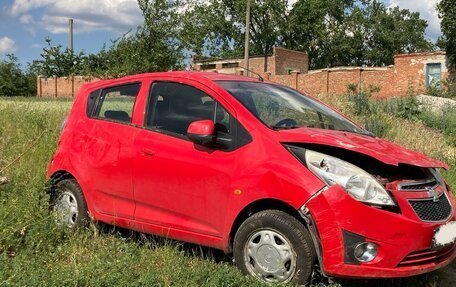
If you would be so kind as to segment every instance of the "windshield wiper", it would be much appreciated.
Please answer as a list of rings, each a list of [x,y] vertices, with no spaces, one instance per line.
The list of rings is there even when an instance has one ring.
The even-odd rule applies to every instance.
[[[295,126],[297,125],[291,126],[277,126],[273,125],[269,127],[273,128],[271,129],[278,130],[286,130],[300,128],[300,126]]]
[[[341,129],[339,130],[335,130],[337,131],[353,133],[367,136],[376,138],[376,135],[371,132],[367,131],[368,130],[364,131],[357,131],[345,129]]]

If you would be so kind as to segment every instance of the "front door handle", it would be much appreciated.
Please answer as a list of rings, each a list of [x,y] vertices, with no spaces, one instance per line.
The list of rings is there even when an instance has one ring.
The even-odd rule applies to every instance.
[[[143,149],[141,152],[141,155],[148,157],[151,157],[155,155],[155,151],[147,149]]]

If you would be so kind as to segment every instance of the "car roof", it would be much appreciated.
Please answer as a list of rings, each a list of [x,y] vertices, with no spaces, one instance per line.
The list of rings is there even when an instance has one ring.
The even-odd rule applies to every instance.
[[[186,78],[195,80],[203,82],[210,81],[231,81],[254,82],[259,82],[259,79],[255,77],[250,77],[237,75],[212,72],[183,71],[171,71],[167,72],[159,72],[138,74],[124,77],[120,78],[104,80],[97,81],[85,84],[85,87],[89,89],[101,87],[112,84],[114,85],[118,82],[133,81],[151,77],[167,77]],[[266,81],[265,82],[271,83],[273,82]]]

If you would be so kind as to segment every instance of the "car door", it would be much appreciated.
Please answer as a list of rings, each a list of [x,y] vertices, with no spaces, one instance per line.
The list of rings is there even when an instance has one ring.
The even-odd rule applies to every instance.
[[[89,120],[85,127],[84,152],[84,167],[85,178],[89,178],[91,182],[87,185],[90,189],[89,193],[92,198],[96,212],[114,217],[118,219],[133,219],[135,205],[134,200],[132,179],[133,141],[135,134],[141,129],[133,125],[133,118],[136,99],[141,87],[141,83],[135,82],[104,88],[98,96],[91,95],[87,111]]]
[[[134,144],[137,156],[134,169],[134,185],[136,205],[135,220],[165,227],[161,232],[171,233],[176,230],[184,231],[188,234],[201,234],[220,238],[228,196],[232,192],[231,180],[236,171],[236,144],[233,140],[236,126],[233,116],[206,91],[189,85],[175,82],[156,82],[152,84],[146,111],[145,129],[137,135]],[[186,131],[192,121],[205,120],[214,120],[218,136],[218,147],[204,147],[193,143],[187,138]],[[193,241],[188,237],[179,237],[184,240]]]

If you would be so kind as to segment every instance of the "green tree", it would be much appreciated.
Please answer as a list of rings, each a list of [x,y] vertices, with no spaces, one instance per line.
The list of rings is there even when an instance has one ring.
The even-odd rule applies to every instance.
[[[370,1],[364,8],[364,22],[366,50],[364,60],[364,64],[371,66],[380,66],[393,64],[393,58],[394,54],[403,53],[411,53],[415,52],[428,51],[433,49],[432,43],[425,39],[425,30],[427,26],[427,22],[420,18],[420,14],[416,12],[413,13],[406,9],[402,9],[398,7],[390,8],[386,8],[384,2],[374,1]]]
[[[347,65],[383,66],[393,64],[393,54],[423,51],[433,49],[432,44],[425,39],[425,31],[427,24],[425,20],[421,19],[419,13],[413,13],[406,9],[402,9],[398,7],[388,8],[381,2],[376,0],[354,1],[344,1],[300,0],[295,5],[290,15],[289,36],[287,41],[287,47],[309,52],[311,68],[317,68]]]
[[[204,54],[208,56],[239,56],[243,55],[244,47],[246,0],[212,0],[205,2],[189,0],[185,5],[186,11],[182,16],[183,27],[181,31],[180,36],[189,49],[198,54]],[[283,30],[287,23],[287,19],[289,12],[289,0],[257,0],[251,2],[250,42],[251,46],[250,55],[267,55],[271,53],[274,46],[278,46],[283,44],[284,40]]]
[[[456,0],[441,0],[438,5],[437,8],[438,13],[441,20],[441,29],[444,36],[440,45],[444,47],[446,51],[450,64],[450,68],[454,71],[456,71]]]
[[[22,71],[20,66],[18,62],[18,58],[11,54],[7,55],[5,59],[0,60],[0,96],[31,96],[36,95],[36,75],[27,71]]]
[[[285,38],[285,43],[287,48],[309,52],[310,68],[319,68],[345,64],[347,62],[340,59],[341,55],[345,57],[350,57],[351,53],[341,52],[336,51],[337,48],[344,52],[347,47],[354,47],[354,43],[350,43],[351,39],[344,34],[342,27],[347,19],[346,12],[353,7],[353,1],[349,0],[331,0],[327,1],[319,0],[299,0],[293,7],[288,18],[288,24],[284,32]]]
[[[178,12],[179,2],[163,0],[137,0],[144,17],[144,23],[133,32],[130,31],[121,37],[113,41],[109,47],[104,46],[98,53],[86,55],[83,51],[76,53],[68,49],[63,50],[61,45],[53,46],[50,38],[46,39],[47,45],[41,54],[41,59],[33,62],[31,68],[38,74],[48,77],[67,77],[73,75],[78,75],[108,78],[147,72],[164,71],[183,68],[183,45],[178,39],[179,30],[182,26],[179,20],[181,13]]]
[[[184,45],[178,40],[178,35],[182,26],[179,21],[180,13],[178,13],[179,3],[175,1],[159,0],[138,0],[138,4],[144,17],[144,23],[133,32],[129,32],[112,42],[111,46],[102,48],[97,54],[86,56],[83,61],[83,66],[84,74],[101,78],[112,77],[117,77],[125,75],[149,72],[164,71],[183,68],[183,64],[184,54],[183,49]]]
[[[68,48],[62,51],[62,46],[60,45],[53,46],[51,38],[46,38],[47,47],[45,47],[40,55],[42,60],[37,60],[32,63],[33,70],[38,74],[47,77],[68,77],[72,75],[81,75],[81,71],[83,71],[83,67],[85,58],[84,52],[75,53]]]
[[[175,1],[159,0],[138,0],[138,3],[144,17],[144,24],[137,28],[135,35],[127,35],[117,40],[108,53],[108,57],[113,70],[118,73],[130,74],[134,73],[143,72],[163,71],[181,68],[183,57],[182,46],[177,37],[179,29],[178,11],[177,10],[179,3]]]
[[[433,45],[425,38],[426,21],[420,18],[419,13],[413,13],[406,9],[388,8],[379,0],[298,0],[293,6],[291,1],[252,0],[250,37],[251,55],[266,55],[271,53],[274,46],[284,46],[291,49],[308,52],[311,69],[345,65],[357,65],[380,66],[392,64],[394,54],[429,50],[433,49]],[[245,23],[245,0],[224,0],[196,1],[188,0],[183,18],[182,38],[190,51],[208,56],[239,56],[243,55]]]

